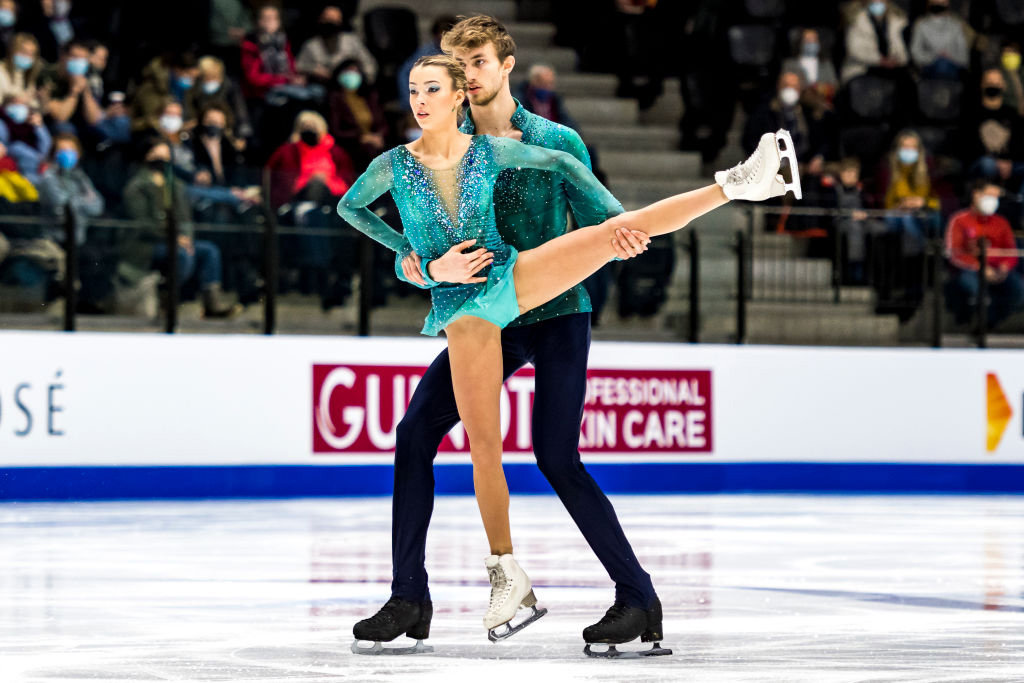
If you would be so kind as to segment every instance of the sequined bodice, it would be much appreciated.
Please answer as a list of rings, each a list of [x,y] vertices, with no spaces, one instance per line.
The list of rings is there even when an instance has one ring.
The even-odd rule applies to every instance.
[[[425,329],[439,329],[464,306],[505,276],[513,264],[516,250],[504,241],[497,228],[495,214],[495,186],[499,174],[506,169],[537,169],[558,174],[588,196],[605,216],[621,213],[621,205],[597,180],[586,166],[570,154],[521,143],[510,139],[480,135],[473,137],[466,153],[455,167],[446,171],[432,170],[420,163],[406,147],[399,146],[377,157],[341,200],[338,207],[339,214],[353,226],[404,257],[414,251],[425,261],[438,258],[456,244],[469,240],[495,254],[492,265],[477,274],[487,279],[487,283],[439,283],[431,289],[433,307]],[[391,192],[402,219],[403,233],[397,232],[366,207],[387,190]]]
[[[496,163],[492,149],[484,136],[474,136],[465,154],[456,166],[446,170],[434,170],[424,166],[404,145],[389,151],[392,175],[395,179],[392,194],[401,215],[406,238],[421,258],[434,259],[446,252],[452,245],[471,239],[487,249],[498,249],[504,245],[496,229],[493,207],[494,183],[503,166]]]

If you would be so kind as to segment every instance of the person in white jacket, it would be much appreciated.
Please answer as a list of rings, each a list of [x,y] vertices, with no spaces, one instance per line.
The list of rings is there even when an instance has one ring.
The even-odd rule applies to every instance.
[[[906,68],[908,61],[908,51],[902,34],[908,23],[907,19],[903,12],[885,0],[870,0],[855,16],[846,33],[847,56],[842,69],[841,79],[844,84],[856,77],[867,73],[869,69],[894,70]]]

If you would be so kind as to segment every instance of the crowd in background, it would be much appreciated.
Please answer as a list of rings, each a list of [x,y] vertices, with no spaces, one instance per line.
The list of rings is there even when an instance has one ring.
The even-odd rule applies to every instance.
[[[578,49],[582,68],[619,74],[618,95],[638,98],[641,109],[655,105],[667,77],[679,78],[685,111],[680,123],[681,149],[699,151],[709,166],[718,158],[739,111],[744,118],[741,145],[751,153],[764,130],[790,129],[802,164],[805,206],[844,209],[844,218],[791,215],[780,209],[776,229],[804,236],[823,234],[842,240],[845,283],[862,284],[871,279],[871,252],[880,248],[904,270],[903,313],[912,314],[921,297],[920,275],[927,239],[946,236],[953,285],[949,293],[958,317],[965,320],[976,292],[978,272],[984,273],[995,296],[990,322],[998,322],[1014,308],[1024,308],[1020,261],[1012,253],[993,257],[987,267],[978,267],[978,238],[983,236],[1006,251],[1014,250],[1013,231],[1021,231],[1024,184],[1024,93],[1021,58],[1024,41],[1024,3],[1011,0],[858,0],[839,2],[800,0],[698,0],[690,3],[660,0],[615,0],[603,3],[568,0],[554,4],[559,42]]]
[[[284,226],[306,229],[281,242],[281,287],[319,296],[325,309],[345,301],[356,261],[355,236],[334,237],[336,201],[375,155],[419,132],[404,103],[405,79],[416,56],[438,52],[440,36],[455,18],[427,16],[432,32],[421,45],[416,16],[407,10],[379,10],[363,15],[360,32],[352,28],[359,0],[270,2],[243,0],[182,0],[146,3],[93,0],[0,0],[0,216],[38,215],[54,219],[46,230],[0,218],[0,282],[53,299],[64,285],[64,220],[70,215],[81,254],[81,310],[109,311],[154,290],[170,256],[162,238],[170,213],[179,225],[178,263],[185,296],[200,296],[207,317],[229,316],[238,310],[223,294],[228,289],[244,304],[256,301],[262,288],[259,233],[206,231],[197,239],[194,224],[251,224],[268,211]],[[839,220],[780,214],[776,228],[796,233],[841,235],[846,282],[859,285],[869,279],[871,245],[894,246],[905,268],[914,269],[929,239],[946,234],[960,316],[968,309],[979,271],[1009,304],[993,311],[999,319],[1024,300],[1012,231],[1021,229],[1024,182],[1024,92],[1021,63],[1024,7],[1010,0],[879,0],[830,3],[805,0],[560,0],[549,5],[558,43],[576,49],[580,69],[618,74],[618,96],[636,98],[642,110],[656,105],[666,78],[679,78],[684,104],[680,147],[699,152],[710,168],[724,149],[738,109],[745,118],[741,144],[751,152],[761,132],[782,127],[791,130],[803,167],[805,205],[845,209]],[[525,107],[578,129],[558,92],[553,69],[536,64],[514,91]],[[142,230],[98,229],[90,223],[101,216],[134,219]],[[983,265],[976,258],[979,235],[1008,252]],[[381,286],[390,278],[390,255],[377,252]],[[387,221],[398,223],[386,199],[375,208]]]

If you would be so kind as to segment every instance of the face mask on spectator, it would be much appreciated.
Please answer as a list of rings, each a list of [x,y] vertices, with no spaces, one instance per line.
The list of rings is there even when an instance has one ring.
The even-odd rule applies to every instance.
[[[986,98],[997,98],[1002,96],[1004,92],[1003,88],[996,86],[985,86],[982,91]]]
[[[58,151],[55,156],[56,161],[59,167],[64,170],[69,170],[75,167],[78,161],[79,157],[77,150],[66,148]]]
[[[821,47],[819,43],[805,43],[802,47],[801,52],[802,56],[809,57],[815,57],[819,56]]]
[[[55,0],[54,5],[54,16],[62,18],[67,17],[71,9],[71,2],[68,0]]]
[[[0,27],[8,28],[14,25],[16,20],[14,13],[8,9],[0,9]]]
[[[304,130],[300,132],[300,140],[308,146],[315,146],[319,143],[320,139],[319,133],[312,130]]]
[[[26,104],[20,103],[11,103],[4,108],[7,115],[14,123],[21,124],[26,122],[29,116],[29,108]]]
[[[549,89],[541,88],[531,88],[531,92],[533,97],[540,102],[545,103],[549,101],[553,95],[553,91]]]
[[[784,87],[779,92],[779,97],[784,106],[790,107],[794,106],[799,101],[800,95],[797,89],[790,87]]]
[[[84,76],[88,72],[89,66],[88,58],[75,58],[67,60],[66,67],[68,73],[73,76]]]
[[[331,22],[319,23],[317,28],[320,35],[326,37],[331,37],[341,32],[341,25]]]
[[[919,153],[917,149],[909,148],[900,148],[898,155],[900,162],[906,165],[911,165],[917,162],[919,157]]]
[[[1004,67],[1008,72],[1013,73],[1018,71],[1021,65],[1021,54],[1017,52],[1008,51],[1003,53],[1002,58],[1002,63]]]
[[[161,172],[165,170],[168,161],[163,159],[148,159],[145,163],[148,168],[153,171],[159,171]]]
[[[937,3],[933,3],[928,5],[928,11],[933,14],[939,14],[947,10],[948,6],[941,4]]]
[[[885,2],[875,1],[868,4],[868,9],[871,14],[876,17],[880,17],[884,15],[888,6]]]
[[[201,133],[206,137],[218,139],[223,135],[224,128],[220,126],[211,124],[206,124],[202,126]]]
[[[30,56],[22,54],[14,54],[12,60],[14,65],[17,70],[26,71],[32,67],[35,62],[34,58]]]
[[[218,81],[204,81],[202,85],[203,92],[206,94],[211,95],[219,91],[221,87],[221,83]]]
[[[168,134],[175,134],[181,130],[183,122],[182,117],[177,115],[165,114],[160,117],[159,122],[159,126],[162,131]]]
[[[999,198],[995,196],[985,195],[978,200],[977,207],[980,214],[988,216],[995,214],[999,206]]]
[[[357,90],[362,84],[362,75],[356,71],[344,71],[338,75],[338,80],[341,86],[350,90]]]
[[[177,87],[181,90],[188,90],[193,86],[194,82],[192,78],[187,76],[176,76],[174,80]]]

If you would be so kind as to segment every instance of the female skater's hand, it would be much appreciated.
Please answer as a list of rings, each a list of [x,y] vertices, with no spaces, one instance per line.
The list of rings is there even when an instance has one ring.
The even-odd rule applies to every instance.
[[[624,260],[632,258],[647,250],[650,242],[650,238],[647,234],[640,231],[623,228],[616,229],[616,236],[612,240],[612,245],[616,253],[617,257]]]
[[[428,264],[430,278],[439,282],[463,283],[486,283],[486,277],[475,277],[476,273],[485,267],[491,265],[493,258],[493,253],[481,248],[470,251],[464,251],[472,247],[476,240],[468,240],[452,246],[444,255]],[[422,285],[422,278],[420,274],[420,258],[413,252],[402,263],[403,271],[411,281],[418,281],[409,274],[410,269],[414,270]],[[411,262],[415,256],[415,263]]]
[[[408,256],[403,259],[401,264],[403,273],[407,279],[415,284],[425,287],[426,283],[421,272],[421,258],[413,251]]]

